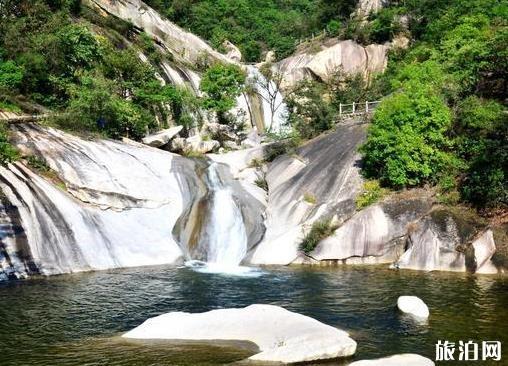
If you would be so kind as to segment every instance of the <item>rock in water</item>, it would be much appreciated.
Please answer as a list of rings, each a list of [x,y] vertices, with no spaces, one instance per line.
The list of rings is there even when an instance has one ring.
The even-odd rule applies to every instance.
[[[399,310],[403,312],[411,315],[418,318],[425,319],[429,317],[429,310],[426,304],[419,298],[415,296],[400,296],[397,301],[397,306]]]
[[[235,309],[222,309],[201,313],[172,312],[149,319],[139,326],[123,335],[123,337],[137,339],[205,340],[251,341],[259,347],[260,352],[250,357],[250,360],[287,363],[304,362],[351,356],[356,352],[356,342],[350,338],[348,333],[322,323],[312,318],[292,312],[278,306],[254,304],[245,308]]]
[[[357,361],[348,365],[351,366],[433,366],[435,365],[433,361],[429,359],[419,355],[415,354],[401,354],[388,357],[378,359]]]

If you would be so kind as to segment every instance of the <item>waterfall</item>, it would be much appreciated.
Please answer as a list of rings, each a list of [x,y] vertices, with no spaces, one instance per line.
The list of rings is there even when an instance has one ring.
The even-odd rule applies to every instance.
[[[227,181],[218,163],[213,162],[206,169],[206,181],[208,193],[205,199],[208,204],[199,207],[206,207],[206,211],[202,211],[197,214],[203,218],[203,226],[200,231],[199,243],[187,254],[191,258],[185,265],[199,272],[255,277],[264,274],[260,270],[239,265],[248,253],[249,235],[243,213],[233,189],[232,182]],[[248,209],[244,205],[242,209]]]
[[[247,235],[241,211],[235,201],[230,187],[224,185],[220,179],[217,170],[217,163],[213,162],[207,169],[207,179],[212,196],[211,200],[210,219],[206,228],[207,236],[209,239],[207,261],[209,263],[224,266],[237,266],[245,256],[247,251]]]

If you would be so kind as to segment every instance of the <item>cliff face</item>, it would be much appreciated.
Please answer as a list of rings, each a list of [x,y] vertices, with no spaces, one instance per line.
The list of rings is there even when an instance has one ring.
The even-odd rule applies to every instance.
[[[283,76],[282,88],[286,89],[290,89],[296,85],[301,81],[307,79],[317,79],[323,81],[329,81],[330,77],[336,72],[340,70],[350,74],[362,74],[366,79],[377,73],[383,72],[386,67],[387,61],[387,52],[391,46],[385,45],[374,44],[364,47],[350,40],[345,40],[328,47],[323,47],[318,53],[312,53],[304,51],[283,60],[274,65],[274,69]]]
[[[205,161],[197,161],[135,143],[124,143],[106,140],[88,141],[56,130],[27,125],[16,125],[17,146],[26,154],[44,159],[53,172],[45,178],[37,174],[21,162],[0,168],[0,187],[3,193],[0,263],[0,276],[18,278],[38,273],[52,274],[120,267],[173,263],[183,259],[192,259],[193,252],[190,248],[190,240],[180,238],[175,233],[177,227],[189,227],[199,231],[208,229],[213,218],[213,205],[208,198],[213,188],[202,174],[209,163]],[[228,201],[238,213],[246,238],[246,244],[249,249],[259,241],[264,229],[256,200],[240,187],[231,184]],[[205,203],[199,214],[204,220],[197,220],[196,216],[186,214],[201,201]],[[225,167],[217,173],[219,180],[230,181]],[[58,188],[49,178],[55,174],[62,182]],[[199,255],[206,260],[208,253],[201,251]],[[248,218],[243,225],[243,217]]]
[[[87,0],[87,3],[119,18],[131,22],[137,27],[144,30],[148,34],[156,39],[160,43],[178,60],[189,63],[192,65],[198,63],[202,57],[209,57],[211,60],[225,62],[233,62],[232,60],[211,48],[205,41],[191,33],[184,30],[173,23],[162,18],[159,13],[141,1],[137,0]]]

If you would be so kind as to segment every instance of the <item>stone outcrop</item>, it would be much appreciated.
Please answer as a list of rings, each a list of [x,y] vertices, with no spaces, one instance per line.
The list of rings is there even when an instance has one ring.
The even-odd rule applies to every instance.
[[[435,364],[432,360],[416,354],[401,354],[383,358],[368,360],[363,360],[354,362],[349,364],[349,366],[434,366]]]
[[[410,199],[393,199],[370,207],[358,213],[336,230],[332,236],[321,241],[314,251],[309,254],[311,258],[322,261],[335,261],[345,263],[392,263],[397,260],[404,251],[407,226],[430,210],[431,206],[427,197]]]
[[[197,135],[187,138],[176,138],[171,141],[168,147],[170,151],[178,153],[186,153],[186,154],[194,152],[200,154],[205,154],[216,150],[220,147],[220,143],[215,140],[202,140],[201,136]]]
[[[314,221],[324,218],[333,218],[339,222],[352,215],[355,211],[354,199],[361,186],[361,179],[359,173],[357,146],[362,142],[365,136],[365,125],[353,125],[339,125],[335,131],[315,139],[296,150],[295,154],[280,156],[269,164],[266,179],[268,186],[268,202],[266,225],[267,231],[263,240],[248,259],[253,263],[262,264],[289,264],[298,258],[298,246]],[[315,197],[315,203],[310,203],[305,200],[306,195]]]
[[[371,13],[374,13],[382,9],[389,1],[387,0],[359,0],[355,14],[357,17],[364,18],[368,17]]]
[[[387,52],[389,49],[389,45],[384,45],[374,44],[364,47],[350,40],[344,40],[325,48],[314,54],[303,52],[287,58],[274,65],[274,71],[283,75],[283,81],[282,85],[283,89],[290,89],[302,80],[312,78],[324,81],[328,81],[333,74],[340,70],[346,73],[353,74],[359,73],[367,78],[376,73],[383,72],[386,67],[387,61]]]
[[[227,40],[225,40],[222,45],[225,48],[226,52],[226,56],[233,61],[240,63],[242,59],[242,54],[238,47],[237,48],[234,44]]]
[[[212,49],[205,41],[193,34],[188,32],[171,22],[163,18],[153,9],[140,0],[124,0],[120,1],[108,0],[87,0],[87,3],[119,18],[133,23],[137,27],[142,29],[148,34],[153,37],[167,49],[173,55],[175,59],[194,64],[201,61],[204,56],[216,61],[232,62],[229,58]]]
[[[124,338],[141,339],[156,339],[210,341],[219,340],[252,342],[259,348],[259,352],[248,359],[254,361],[290,363],[307,362],[345,357],[353,355],[356,350],[356,342],[350,338],[347,332],[334,328],[309,317],[289,311],[277,306],[269,305],[251,305],[245,308],[237,309],[222,309],[201,313],[172,312],[149,319],[139,326],[123,335]]]
[[[123,267],[175,263],[183,259],[190,252],[187,241],[175,239],[174,229],[188,227],[207,228],[211,220],[200,221],[197,225],[193,209],[201,202],[200,218],[211,217],[215,206],[207,201],[212,188],[203,175],[208,163],[204,160],[186,158],[130,141],[122,142],[107,140],[88,141],[54,129],[22,124],[12,125],[16,145],[24,155],[37,157],[44,160],[49,167],[38,174],[21,162],[0,167],[1,211],[0,217],[2,232],[0,240],[0,278],[21,278],[35,274],[45,275]],[[229,192],[226,203],[237,210],[246,238],[246,246],[251,249],[262,237],[264,230],[261,216],[263,204],[253,197],[239,184],[233,182],[226,166],[216,170],[216,179],[228,182]]]
[[[416,318],[421,319],[427,319],[430,313],[428,308],[426,304],[419,298],[415,296],[400,296],[397,301],[397,308],[402,312],[410,315]]]
[[[476,273],[489,274],[493,274],[498,273],[498,270],[492,261],[493,256],[496,252],[496,245],[494,239],[492,230],[487,230],[477,239],[472,243],[474,254],[474,265]]]
[[[437,209],[416,222],[408,229],[408,235],[407,250],[396,263],[396,267],[400,268],[422,270],[430,271],[434,270],[457,271],[462,272],[466,271],[466,247],[479,229],[475,224],[463,219],[452,212],[444,209]],[[474,271],[471,265],[469,270]]]
[[[168,129],[162,130],[154,134],[146,136],[141,140],[145,144],[154,147],[160,147],[166,144],[182,130],[184,126],[176,126]]]

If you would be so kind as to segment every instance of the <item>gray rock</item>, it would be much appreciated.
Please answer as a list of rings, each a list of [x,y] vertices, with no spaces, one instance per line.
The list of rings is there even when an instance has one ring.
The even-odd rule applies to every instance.
[[[226,56],[230,59],[236,62],[240,62],[242,59],[242,54],[239,48],[234,45],[234,44],[227,40],[225,40],[222,44],[226,51]]]
[[[443,209],[439,209],[433,211],[414,224],[409,231],[408,249],[402,256],[396,264],[396,267],[400,268],[431,271],[436,270],[453,271],[466,272],[466,262],[465,247],[477,231],[475,225],[462,219],[450,211]]]
[[[305,231],[309,229],[313,222],[324,217],[335,217],[342,219],[349,217],[355,212],[354,198],[361,188],[362,181],[359,172],[359,157],[356,149],[365,137],[365,125],[355,125],[353,126],[338,126],[335,131],[315,139],[298,149],[293,156],[284,155],[277,158],[269,165],[266,177],[268,184],[268,202],[266,226],[267,230],[265,237],[248,259],[253,263],[266,264],[289,264],[298,257],[298,246],[302,239]],[[316,204],[309,204],[303,197],[310,194],[316,198]]]
[[[487,230],[478,238],[471,244],[474,250],[475,268],[476,266],[475,272],[483,274],[495,274],[499,272],[496,267],[492,262],[492,258],[496,251],[496,245],[494,241],[493,234],[492,230]]]
[[[166,144],[182,130],[184,126],[176,126],[158,132],[158,133],[147,136],[142,139],[142,142],[147,145],[154,147],[160,147]]]

